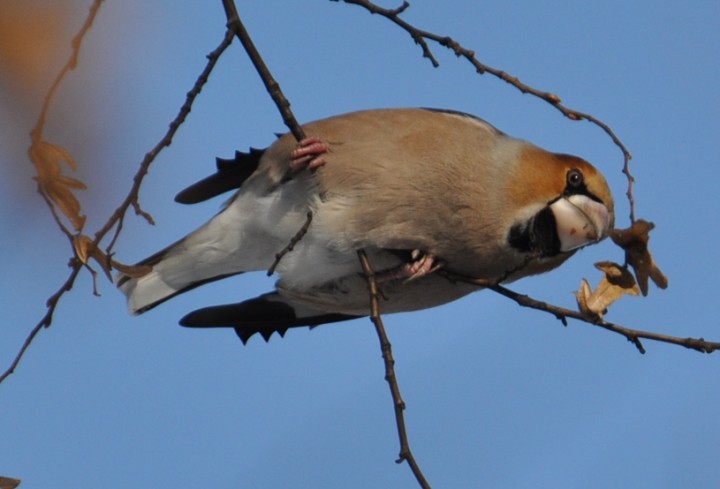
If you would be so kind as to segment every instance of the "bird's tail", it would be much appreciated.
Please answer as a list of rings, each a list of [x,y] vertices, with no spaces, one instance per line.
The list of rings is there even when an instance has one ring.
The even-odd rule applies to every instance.
[[[236,272],[218,275],[199,280],[186,279],[181,282],[167,280],[164,274],[149,268],[149,271],[141,276],[130,276],[123,274],[117,277],[116,283],[127,299],[129,313],[139,315],[170,299],[175,296],[207,283],[225,278],[243,272]],[[139,263],[133,268],[142,270],[146,264],[144,261]]]
[[[241,246],[244,237],[238,228],[228,225],[227,218],[221,213],[204,226],[161,251],[136,264],[132,269],[138,273],[119,275],[116,280],[117,285],[127,298],[129,311],[133,314],[140,314],[177,295],[204,284],[247,271],[262,269],[268,266],[261,256],[253,256],[256,246]]]

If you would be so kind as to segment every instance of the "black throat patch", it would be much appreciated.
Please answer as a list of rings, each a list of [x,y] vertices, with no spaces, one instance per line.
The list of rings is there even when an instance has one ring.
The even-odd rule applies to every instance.
[[[557,232],[557,225],[555,217],[550,207],[546,207],[525,223],[519,223],[512,226],[507,239],[510,246],[521,252],[528,253],[536,253],[543,257],[550,257],[558,255],[561,251],[561,244]]]

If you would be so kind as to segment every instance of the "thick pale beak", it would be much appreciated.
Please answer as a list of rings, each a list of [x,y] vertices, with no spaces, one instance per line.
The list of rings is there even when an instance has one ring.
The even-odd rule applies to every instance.
[[[561,198],[549,206],[555,217],[557,228],[557,233],[561,246],[561,251],[566,252],[600,241],[606,236],[610,223],[610,216],[606,206],[583,195],[574,195]]]

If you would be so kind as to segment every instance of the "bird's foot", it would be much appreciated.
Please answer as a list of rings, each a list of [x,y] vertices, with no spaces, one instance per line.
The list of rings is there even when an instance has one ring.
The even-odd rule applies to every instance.
[[[291,153],[290,172],[294,174],[307,169],[313,170],[325,164],[326,160],[322,155],[328,152],[330,148],[328,144],[324,142],[318,137],[307,137],[298,142],[297,148]]]
[[[444,263],[432,254],[423,252],[419,250],[414,250],[411,254],[412,261],[399,266],[393,269],[387,270],[378,274],[377,280],[379,283],[401,279],[405,282],[409,282],[430,274],[443,267]]]

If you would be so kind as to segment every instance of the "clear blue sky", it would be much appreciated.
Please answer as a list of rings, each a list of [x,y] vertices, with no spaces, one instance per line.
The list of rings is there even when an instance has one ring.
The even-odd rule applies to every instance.
[[[237,301],[270,289],[273,279],[250,274],[196,290],[138,318],[127,316],[123,297],[109,283],[99,280],[101,297],[93,297],[90,275],[84,274],[56,312],[54,325],[40,334],[15,374],[0,387],[0,475],[23,479],[22,489],[51,488],[199,487],[218,488],[416,488],[408,467],[394,464],[398,451],[392,408],[375,333],[368,319],[292,332],[267,344],[257,337],[244,347],[230,330],[196,331],[177,327],[179,317],[200,306]],[[396,358],[412,448],[432,485],[447,488],[680,488],[716,486],[720,443],[720,352],[710,356],[647,341],[645,356],[619,336],[573,321],[566,329],[551,316],[524,308],[484,291],[438,309],[384,317]],[[620,302],[607,318],[629,326],[677,335],[720,340],[717,312],[720,155],[720,62],[720,2],[508,1],[415,1],[404,18],[427,30],[455,37],[487,63],[561,96],[567,105],[593,114],[612,126],[633,152],[638,216],[657,222],[651,245],[657,260],[670,279],[670,288]],[[301,121],[362,108],[401,106],[443,107],[477,114],[504,131],[555,151],[577,154],[595,163],[605,173],[616,196],[619,227],[628,224],[621,153],[597,127],[567,120],[549,106],[489,76],[477,76],[467,63],[433,47],[442,67],[434,70],[404,31],[356,7],[327,1],[239,2],[240,13]],[[65,81],[45,135],[75,154],[89,188],[81,196],[91,235],[125,195],[138,162],[162,135],[225,28],[220,2],[106,2],[82,52],[79,68]],[[177,191],[214,170],[214,157],[269,144],[284,126],[238,44],[224,56],[172,146],[161,154],[143,188],[142,204],[158,221],[153,228],[131,215],[116,249],[119,261],[134,262],[186,233],[217,212],[220,200],[189,208],[171,201]],[[36,192],[24,151],[40,102],[0,80],[0,159],[7,178],[0,179],[3,319],[0,331],[0,366],[4,369],[44,310],[44,301],[65,280],[70,251]],[[595,260],[623,260],[619,250],[607,242],[580,253],[557,272],[513,284],[515,289],[570,308],[582,276],[596,282]],[[89,2],[72,1],[63,32],[68,40],[84,18]]]

